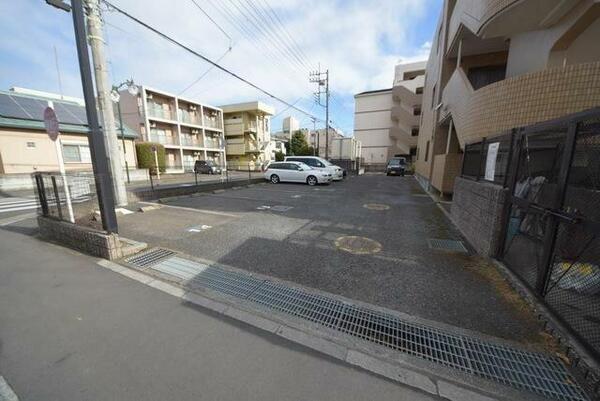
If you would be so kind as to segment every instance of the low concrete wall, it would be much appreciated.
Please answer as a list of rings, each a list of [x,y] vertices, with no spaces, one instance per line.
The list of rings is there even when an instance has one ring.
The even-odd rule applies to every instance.
[[[199,185],[181,186],[156,187],[154,190],[145,188],[128,190],[128,202],[134,202],[152,200],[164,198],[189,195],[200,192],[208,192],[220,189],[224,189],[251,184],[266,182],[265,178],[257,178],[249,180],[239,180],[220,183],[200,183]]]
[[[146,244],[129,240],[124,238],[120,238],[117,234],[109,234],[92,228],[81,226],[47,217],[42,216],[38,216],[38,224],[41,237],[45,239],[73,249],[81,251],[90,255],[110,260],[117,259],[140,251],[146,248]]]
[[[457,177],[454,184],[454,192],[451,213],[454,222],[476,251],[483,256],[494,256],[501,240],[500,235],[503,208],[508,195],[506,190],[500,186],[485,182],[479,182]]]

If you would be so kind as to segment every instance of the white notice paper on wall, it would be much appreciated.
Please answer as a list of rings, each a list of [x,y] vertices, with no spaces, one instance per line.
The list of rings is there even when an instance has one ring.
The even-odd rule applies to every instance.
[[[489,181],[494,181],[495,175],[495,169],[499,146],[499,142],[495,142],[489,144],[487,155],[485,171],[485,179]]]

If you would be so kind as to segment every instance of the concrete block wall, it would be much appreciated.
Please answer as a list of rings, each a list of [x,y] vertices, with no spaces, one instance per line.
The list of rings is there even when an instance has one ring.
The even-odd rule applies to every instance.
[[[453,201],[451,211],[452,218],[462,233],[479,254],[486,256],[494,256],[501,241],[500,234],[504,205],[508,197],[505,189],[498,185],[480,181],[478,182],[459,177],[455,178]]]
[[[95,256],[111,260],[119,258],[123,256],[121,242],[117,234],[108,234],[94,229],[73,224],[42,216],[38,216],[38,223],[40,235],[44,238],[76,250]]]

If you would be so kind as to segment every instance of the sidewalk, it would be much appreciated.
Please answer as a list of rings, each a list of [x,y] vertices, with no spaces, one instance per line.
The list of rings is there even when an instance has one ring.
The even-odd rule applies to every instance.
[[[183,304],[176,298],[121,276],[97,265],[95,259],[37,240],[34,220],[0,227],[0,372],[21,400],[276,400],[384,400],[431,401],[440,399],[401,386],[233,320],[217,316],[211,312]]]

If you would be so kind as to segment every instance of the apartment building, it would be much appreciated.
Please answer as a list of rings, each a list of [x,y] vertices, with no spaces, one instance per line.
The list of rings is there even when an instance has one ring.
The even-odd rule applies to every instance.
[[[233,169],[237,167],[244,168],[258,169],[263,165],[272,160],[273,155],[270,131],[270,118],[274,113],[274,108],[259,101],[240,103],[221,106],[224,116],[224,123],[227,152],[227,159]]]
[[[596,0],[445,0],[427,64],[417,156],[416,172],[440,192],[448,194],[453,192],[454,179],[460,172],[462,157],[465,145],[509,129],[552,119],[600,105],[600,2]]]
[[[31,185],[30,173],[37,171],[56,171],[59,167],[55,143],[47,135],[43,119],[43,111],[51,101],[59,122],[60,139],[65,167],[68,171],[92,171],[91,157],[88,139],[89,131],[84,103],[82,99],[61,96],[57,94],[22,88],[11,88],[11,91],[0,91],[0,174],[5,179],[12,177],[14,185]],[[130,169],[136,169],[136,162],[134,141],[139,136],[134,131],[125,125],[122,139],[119,132],[119,153],[124,167],[126,159]],[[26,175],[25,182],[14,181],[20,173]],[[4,180],[0,180],[1,187]],[[125,144],[125,152],[122,151]]]
[[[365,165],[374,167],[384,165],[390,157],[398,156],[412,157],[416,152],[421,106],[422,91],[424,85],[425,62],[397,64],[392,88],[363,92],[354,96],[355,102],[354,137],[362,143],[362,155]]]
[[[124,122],[139,133],[142,141],[161,143],[165,147],[167,172],[175,173],[193,170],[195,160],[211,160],[221,166],[225,166],[226,158],[223,128],[223,114],[221,109],[184,98],[145,86],[139,86],[138,94],[133,96],[126,90],[121,91],[121,107]]]

